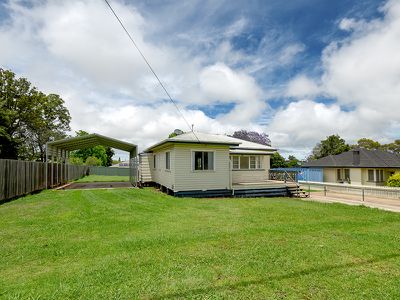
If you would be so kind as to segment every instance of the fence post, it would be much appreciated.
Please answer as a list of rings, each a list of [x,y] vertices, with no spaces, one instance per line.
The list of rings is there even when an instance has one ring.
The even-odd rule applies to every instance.
[[[328,195],[327,194],[327,189],[325,185],[324,187],[324,196]]]
[[[362,201],[364,202],[365,201],[364,188],[362,188]]]

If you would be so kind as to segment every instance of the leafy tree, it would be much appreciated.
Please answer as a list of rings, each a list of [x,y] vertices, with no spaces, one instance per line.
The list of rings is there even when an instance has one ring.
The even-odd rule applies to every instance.
[[[0,158],[45,160],[45,144],[49,141],[65,137],[69,129],[70,117],[68,110],[64,105],[64,101],[57,95],[53,94],[46,95],[35,88],[24,78],[16,78],[15,74],[8,70],[4,70],[0,68]]]
[[[113,163],[112,157],[113,157],[115,153],[111,147],[106,147],[106,153],[107,157],[106,166],[111,166]]]
[[[295,156],[291,155],[289,155],[288,160],[286,162],[287,167],[292,168],[296,168],[301,166],[300,162]]]
[[[271,168],[282,168],[287,167],[287,164],[285,158],[280,155],[279,152],[274,152],[270,159]]]
[[[357,141],[357,144],[352,146],[354,148],[363,148],[371,150],[377,150],[382,148],[382,145],[378,142],[371,139],[366,138],[362,138]]]
[[[72,157],[76,158],[80,158],[86,165],[86,160],[90,157],[94,157],[100,160],[100,165],[104,166],[108,166],[112,165],[112,158],[114,154],[114,152],[110,147],[106,147],[99,145],[94,147],[81,149],[72,152],[71,155],[71,159]],[[89,134],[88,132],[81,130],[80,130],[76,132],[76,136],[84,136]]]
[[[387,186],[396,187],[400,187],[400,173],[396,173],[394,174],[388,178],[387,182]]]
[[[101,166],[102,164],[102,160],[94,156],[90,156],[86,159],[85,164],[85,165],[92,166]]]
[[[388,144],[383,145],[382,147],[384,150],[399,154],[400,154],[400,140],[398,139],[393,142]]]
[[[271,146],[271,141],[266,133],[259,133],[254,131],[238,130],[240,131],[235,131],[232,137],[244,140],[261,144],[269,146]]]
[[[335,155],[351,150],[350,145],[346,144],[345,140],[340,137],[338,134],[329,136],[324,140],[323,140],[319,143],[313,148],[312,153],[311,159],[317,159],[331,155]]]
[[[78,165],[84,165],[84,160],[83,162],[82,158],[78,157],[75,157],[73,156],[69,158],[68,162],[69,164]]]

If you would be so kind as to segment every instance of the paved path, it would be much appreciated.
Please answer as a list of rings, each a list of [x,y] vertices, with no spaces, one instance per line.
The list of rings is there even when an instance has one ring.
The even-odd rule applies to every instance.
[[[326,197],[323,192],[311,192],[310,198],[303,198],[306,200],[322,202],[332,203],[336,202],[351,205],[362,205],[374,208],[377,208],[390,211],[400,212],[400,199],[395,199],[372,197],[365,197],[365,201],[362,201],[361,196],[349,194],[328,192]]]

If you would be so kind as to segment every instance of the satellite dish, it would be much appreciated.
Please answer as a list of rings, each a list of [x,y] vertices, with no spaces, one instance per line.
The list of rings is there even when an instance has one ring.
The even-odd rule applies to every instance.
[[[175,129],[174,132],[176,135],[180,135],[184,133],[183,131],[179,129]]]

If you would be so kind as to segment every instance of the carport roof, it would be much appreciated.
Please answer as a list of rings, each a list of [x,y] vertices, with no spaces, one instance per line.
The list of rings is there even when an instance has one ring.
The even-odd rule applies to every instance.
[[[90,148],[99,145],[106,146],[128,152],[136,154],[137,145],[129,143],[123,141],[108,137],[95,133],[82,136],[63,139],[50,142],[47,143],[48,148],[56,148],[61,150],[70,151],[87,148]]]

